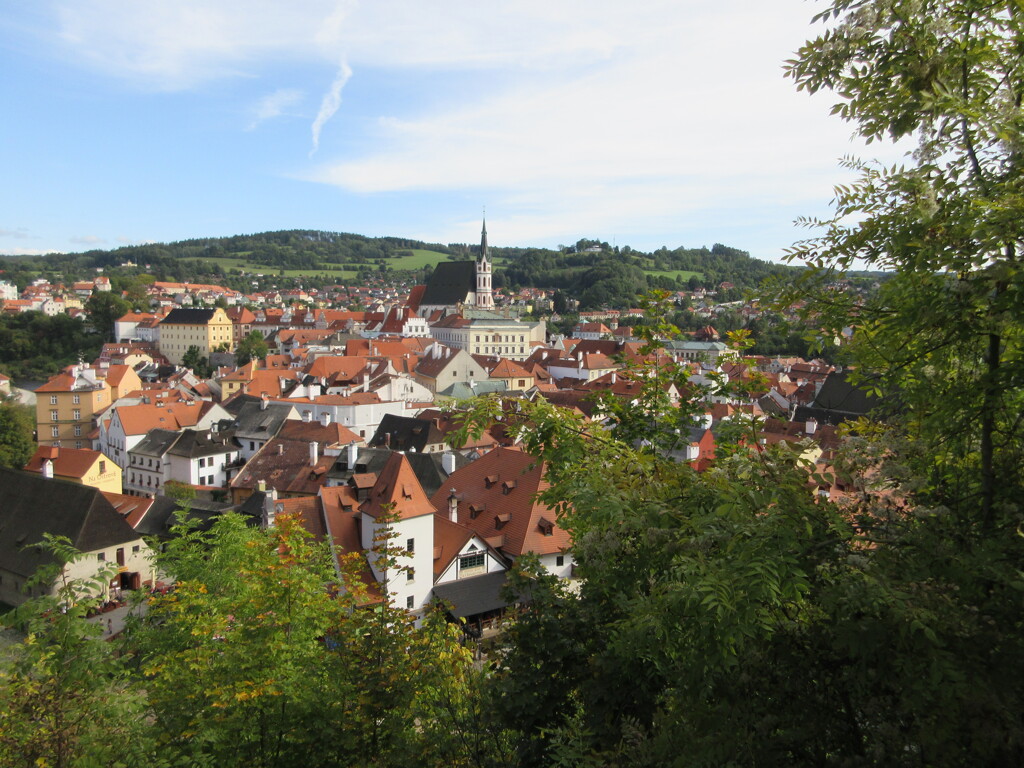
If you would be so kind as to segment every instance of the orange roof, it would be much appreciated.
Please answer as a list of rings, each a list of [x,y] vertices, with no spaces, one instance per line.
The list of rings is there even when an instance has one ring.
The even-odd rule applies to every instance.
[[[175,430],[195,426],[202,416],[204,403],[196,401],[187,402],[172,402],[165,405],[151,404],[142,404],[118,407],[116,412],[126,435],[143,435],[156,428]]]
[[[434,513],[435,509],[426,495],[405,455],[401,453],[393,453],[380,473],[367,499],[360,507],[360,511],[376,518],[390,514],[396,515],[402,520]]]
[[[53,464],[53,471],[55,476],[79,479],[85,476],[98,460],[107,458],[101,452],[88,449],[77,449],[54,446],[39,446],[24,467],[25,471],[41,472],[43,460],[48,458]]]
[[[502,551],[515,556],[528,552],[552,554],[564,551],[572,544],[568,533],[557,525],[555,512],[536,499],[537,493],[547,488],[544,464],[518,449],[502,447],[494,450],[451,474],[430,499],[438,510],[447,510],[449,496],[454,491],[458,499],[458,522],[468,527],[489,543],[500,540]]]

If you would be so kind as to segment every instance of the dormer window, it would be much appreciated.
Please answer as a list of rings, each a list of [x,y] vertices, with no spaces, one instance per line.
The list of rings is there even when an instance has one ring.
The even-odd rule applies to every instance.
[[[553,523],[542,517],[538,522],[538,527],[544,536],[549,536],[553,535]]]
[[[498,475],[489,475],[484,478],[485,486],[490,489],[491,487],[498,482]]]
[[[516,481],[512,480],[507,480],[502,485],[502,493],[507,496],[516,486]]]
[[[470,504],[469,507],[470,515],[471,519],[475,519],[486,509],[486,505],[482,504],[479,505],[475,504]]]
[[[506,513],[495,515],[495,528],[500,530],[506,524],[510,521],[510,514]]]

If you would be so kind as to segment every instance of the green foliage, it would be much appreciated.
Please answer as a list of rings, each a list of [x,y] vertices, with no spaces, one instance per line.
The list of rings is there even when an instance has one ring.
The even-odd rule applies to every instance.
[[[0,764],[13,767],[63,766],[71,767],[161,765],[145,726],[144,695],[130,686],[127,673],[110,644],[101,639],[102,627],[85,619],[88,610],[98,604],[97,595],[105,595],[110,580],[117,572],[113,564],[84,579],[67,579],[64,566],[84,558],[63,538],[49,537],[38,545],[51,553],[56,560],[32,579],[28,588],[41,593],[4,618],[26,634],[24,641],[12,647],[0,667],[0,756]]]
[[[209,377],[212,373],[208,358],[203,356],[198,346],[192,345],[186,351],[182,358],[182,366],[190,369],[198,376],[202,378]]]
[[[28,462],[35,450],[34,432],[35,428],[35,414],[32,408],[12,401],[0,401],[0,465],[20,469]]]
[[[95,332],[107,341],[114,340],[114,324],[116,320],[133,309],[132,303],[112,292],[95,292],[84,305],[89,317],[89,321]]]
[[[40,312],[32,312],[0,315],[0,370],[15,379],[28,379],[45,380],[59,372],[62,368],[77,361],[79,357],[88,360],[94,359],[99,352],[104,338],[101,334],[94,332],[81,321],[62,314],[50,317]]]
[[[237,365],[241,366],[246,364],[254,358],[264,360],[269,353],[269,348],[262,334],[258,331],[253,331],[241,340],[238,344],[235,352]]]

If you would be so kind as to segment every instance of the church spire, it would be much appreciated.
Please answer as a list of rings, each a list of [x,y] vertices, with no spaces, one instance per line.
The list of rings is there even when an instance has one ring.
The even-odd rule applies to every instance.
[[[485,261],[489,259],[487,235],[485,214],[484,214],[481,238],[480,258]]]
[[[476,290],[474,303],[477,308],[490,310],[494,308],[492,289],[492,278],[487,237],[485,212],[484,215],[481,238],[480,258],[476,263]]]

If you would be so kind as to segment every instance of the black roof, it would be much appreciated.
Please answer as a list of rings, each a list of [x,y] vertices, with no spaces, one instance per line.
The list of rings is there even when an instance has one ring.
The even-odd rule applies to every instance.
[[[332,481],[347,481],[354,473],[372,473],[379,474],[387,463],[394,451],[386,448],[372,448],[360,447],[358,451],[355,467],[348,467],[347,450],[343,449],[327,475]],[[409,451],[404,454],[427,496],[431,496],[440,488],[447,476],[442,469],[442,453],[424,453]],[[457,470],[471,461],[460,454],[456,453],[455,466]]]
[[[161,324],[194,325],[207,325],[214,315],[216,311],[215,309],[195,309],[177,308],[170,311],[161,322]]]
[[[45,533],[67,537],[79,551],[89,552],[140,540],[140,535],[134,531],[98,489],[54,478],[49,479],[37,474],[0,467],[0,543],[0,568],[25,577],[32,574],[42,565],[53,561],[53,556],[33,546],[42,541]]]
[[[257,526],[261,523],[264,494],[258,492],[251,495],[240,506],[227,502],[216,502],[197,498],[191,501],[188,517],[196,521],[198,529],[204,531],[209,530],[215,520],[224,515],[233,512],[241,513],[249,526]],[[177,522],[176,512],[179,504],[169,497],[158,496],[150,509],[139,523],[136,529],[139,534],[166,539],[172,538],[171,529]]]
[[[419,418],[392,414],[385,414],[368,445],[375,448],[390,448],[394,450],[424,452],[425,446],[444,441],[444,436],[435,426],[433,421]]]
[[[865,415],[880,405],[880,401],[866,390],[850,383],[846,371],[829,373],[811,406],[797,407],[793,421],[805,421],[812,418],[824,424],[838,425],[847,419],[855,419]]]
[[[234,440],[232,430],[214,432],[209,429],[202,430],[184,429],[178,439],[168,451],[172,455],[190,458],[195,458],[226,453],[238,450],[238,446]]]
[[[476,291],[476,261],[443,261],[438,263],[429,278],[424,292],[420,302],[420,306],[452,306],[465,301],[468,293]]]
[[[448,604],[450,613],[457,618],[463,618],[501,609],[509,605],[502,595],[502,590],[505,584],[507,572],[502,570],[473,577],[435,585],[433,589],[434,597]]]
[[[234,430],[237,438],[269,440],[278,434],[292,409],[292,405],[273,403],[268,403],[265,409],[261,407],[261,398],[246,395],[240,405],[229,410],[235,417]],[[232,399],[231,403],[232,407],[237,401]]]

